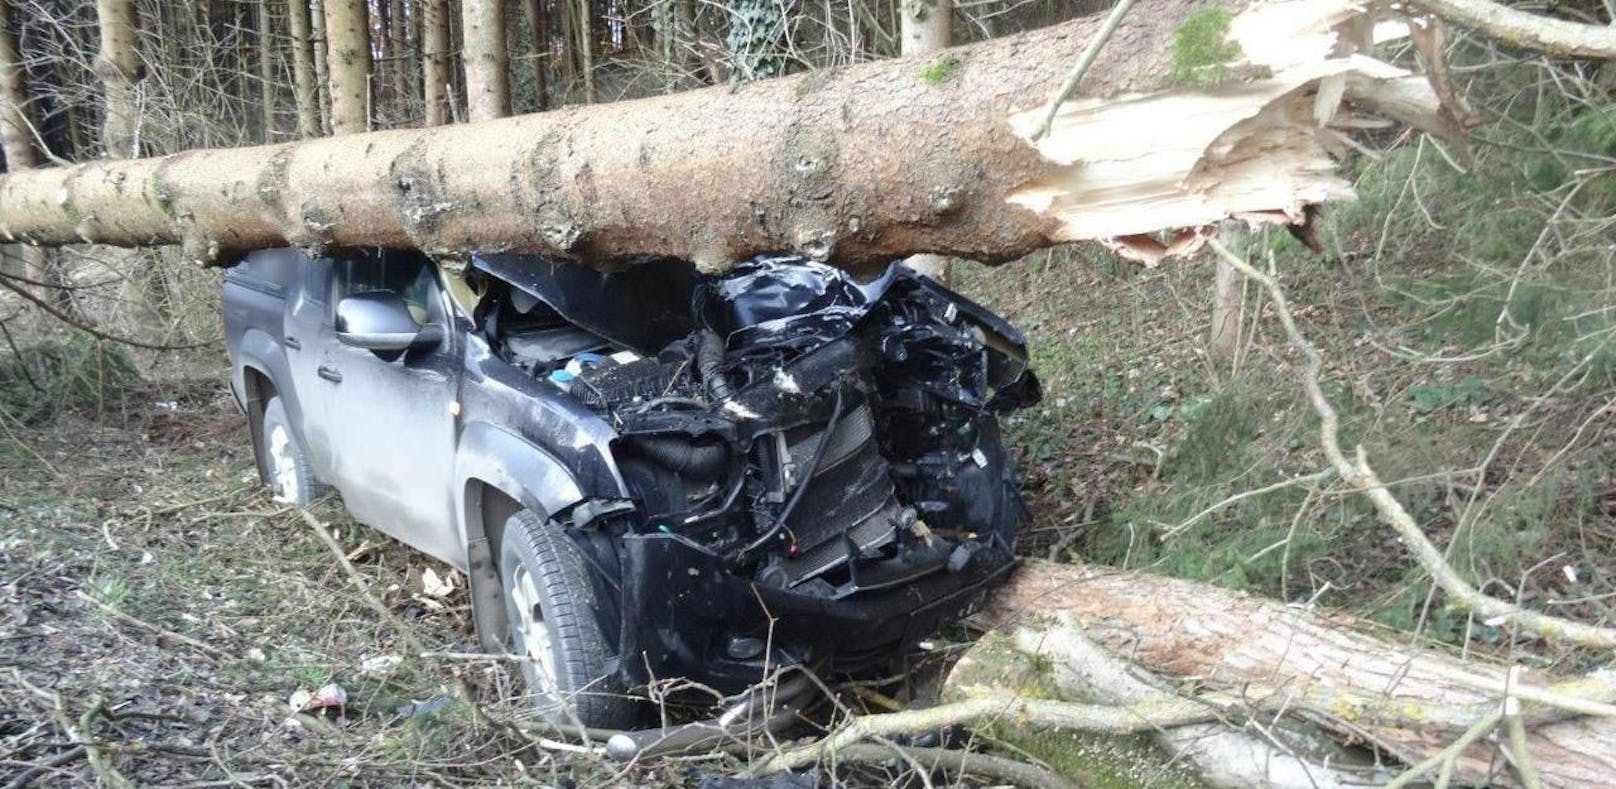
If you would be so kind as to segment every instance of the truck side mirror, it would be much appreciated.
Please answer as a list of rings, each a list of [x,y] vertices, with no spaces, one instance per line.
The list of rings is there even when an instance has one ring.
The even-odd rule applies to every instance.
[[[436,345],[443,340],[442,330],[435,325],[421,326],[416,323],[405,301],[397,293],[378,291],[356,294],[345,297],[338,303],[335,318],[335,330],[339,341],[347,345],[374,351],[396,351]]]

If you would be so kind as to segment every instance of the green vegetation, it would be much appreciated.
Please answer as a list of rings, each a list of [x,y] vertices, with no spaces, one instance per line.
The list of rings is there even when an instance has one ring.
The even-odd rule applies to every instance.
[[[70,332],[61,339],[49,339],[21,349],[21,353],[0,355],[0,414],[12,420],[27,423],[41,421],[67,410],[99,410],[116,401],[140,378],[135,365],[123,350],[82,332]]]
[[[921,81],[928,85],[939,86],[946,84],[957,78],[961,68],[961,61],[956,57],[950,55],[937,58],[929,62],[920,69],[919,76]]]
[[[1227,9],[1214,7],[1199,9],[1190,14],[1175,33],[1171,72],[1171,81],[1176,84],[1190,86],[1204,86],[1218,84],[1229,77],[1227,64],[1242,55],[1239,46],[1227,38],[1232,17]]]

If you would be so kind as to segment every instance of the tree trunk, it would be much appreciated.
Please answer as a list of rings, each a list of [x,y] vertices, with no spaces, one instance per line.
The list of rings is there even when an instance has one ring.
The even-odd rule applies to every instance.
[[[1125,24],[1085,77],[1085,90],[1129,95],[1064,103],[1051,133],[1033,144],[1028,138],[1068,67],[1099,23],[1092,18],[953,50],[941,75],[928,60],[898,59],[744,85],[427,130],[401,130],[240,150],[195,151],[134,163],[93,163],[0,177],[0,235],[53,244],[88,242],[134,245],[185,243],[191,255],[212,261],[225,252],[290,243],[415,247],[437,252],[498,249],[569,255],[601,264],[649,255],[680,255],[711,270],[758,253],[792,251],[853,268],[927,251],[991,262],[1009,260],[1050,244],[1105,239],[1139,255],[1194,248],[1191,232],[1166,245],[1145,234],[1211,225],[1232,216],[1299,222],[1306,206],[1351,194],[1318,141],[1335,104],[1318,99],[1320,80],[1333,80],[1360,104],[1390,86],[1421,101],[1415,123],[1434,117],[1435,99],[1423,79],[1365,57],[1327,57],[1304,32],[1340,22],[1341,6],[1329,0],[1255,7],[1230,23],[1235,36],[1257,36],[1268,45],[1246,47],[1256,72],[1235,90],[1179,87],[1153,91],[1167,71],[1172,30],[1198,3],[1160,0]]]
[[[1061,686],[1079,689],[1114,683],[1086,675],[1096,663],[1090,645],[1161,678],[1165,687],[1192,680],[1199,691],[1227,693],[1270,713],[1282,707],[1344,740],[1370,743],[1412,764],[1452,744],[1471,724],[1501,707],[1509,681],[1510,668],[1445,652],[1390,643],[1356,630],[1354,621],[1196,583],[1098,567],[1029,561],[981,615],[987,624],[1008,629],[1020,649],[1041,656],[1040,665],[1051,666]],[[1570,717],[1527,702],[1528,749],[1546,785],[1568,787],[1616,786],[1616,718]],[[1482,741],[1462,753],[1456,777],[1466,784],[1509,784],[1513,777],[1496,741]],[[1511,692],[1530,701],[1529,690],[1595,697],[1608,702],[1616,690],[1616,678],[1602,674],[1562,683],[1529,671]]]
[[[10,31],[9,2],[0,0],[0,151],[4,154],[7,171],[14,172],[38,166],[39,159],[33,143],[33,134],[28,112],[28,97],[17,48]],[[52,296],[47,286],[41,283],[46,282],[47,266],[45,250],[30,245],[3,249],[15,253],[20,262],[21,275],[31,282],[18,283],[20,287],[36,298],[45,299]]]
[[[900,11],[901,55],[919,57],[942,51],[951,45],[952,18],[953,14],[952,0],[903,0]],[[950,279],[949,258],[933,254],[921,254],[910,257],[907,261],[908,265],[918,272],[946,284]]]
[[[451,117],[448,104],[450,29],[446,6],[449,0],[425,0],[422,25],[423,57],[423,92],[426,109],[426,126],[440,126],[446,124]]]
[[[524,5],[531,34],[530,48],[532,76],[534,84],[537,111],[545,111],[549,106],[547,76],[550,53],[550,34],[548,22],[548,13],[543,0],[525,0]]]
[[[462,24],[465,43],[463,55],[466,82],[468,119],[473,122],[508,117],[510,113],[509,57],[507,47],[503,7],[499,0],[462,0]]]
[[[139,111],[133,85],[140,75],[141,65],[135,48],[136,10],[133,0],[96,0],[100,41],[100,49],[96,61],[96,69],[103,85],[105,111],[101,136],[102,151],[111,158],[139,157]]]
[[[1245,277],[1220,256],[1214,256],[1215,270],[1211,324],[1207,347],[1210,357],[1220,360],[1229,360],[1234,358],[1238,349],[1242,327],[1242,313],[1245,289]],[[1243,228],[1232,222],[1227,222],[1218,235],[1225,245],[1233,244],[1233,238],[1243,234]]]
[[[323,0],[331,104],[332,134],[339,136],[367,131],[369,122],[369,78],[372,68],[367,16],[367,0]]]
[[[594,39],[591,0],[572,0],[577,13],[576,31],[577,35],[576,49],[579,57],[579,69],[584,87],[584,104],[594,104],[597,100],[594,70]]]
[[[330,65],[328,53],[329,39],[326,28],[325,15],[325,0],[308,0],[310,4],[309,20],[312,37],[311,43],[315,68],[318,112],[316,113],[321,125],[321,134],[332,134],[333,125],[330,73]]]
[[[387,0],[388,14],[387,50],[389,63],[393,110],[396,125],[407,125],[403,119],[410,118],[412,111],[412,97],[409,87],[408,75],[414,72],[414,60],[408,46],[406,3],[402,0]]]
[[[299,137],[305,139],[318,136],[320,131],[318,95],[310,21],[310,10],[307,0],[287,0],[288,25],[292,41],[292,58],[294,89]]]
[[[272,141],[276,130],[276,105],[277,83],[274,66],[274,41],[271,3],[267,0],[260,0],[257,7],[257,23],[259,40],[258,59],[263,130],[262,139],[266,143]],[[289,5],[296,0],[287,0]]]

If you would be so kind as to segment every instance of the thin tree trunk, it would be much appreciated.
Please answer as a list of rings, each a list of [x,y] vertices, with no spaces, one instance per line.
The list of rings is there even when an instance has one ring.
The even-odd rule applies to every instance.
[[[10,34],[9,0],[0,0],[0,152],[4,153],[7,171],[14,172],[38,166],[39,160],[33,141],[33,133],[28,111],[28,96],[16,45]],[[3,248],[14,253],[19,260],[22,276],[37,283],[46,282],[47,262],[45,250],[28,244]],[[21,283],[21,287],[36,298],[47,299],[53,296],[45,285]]]
[[[43,243],[184,244],[197,259],[219,260],[222,253],[289,243],[410,248],[449,252],[494,248],[575,256],[601,265],[648,255],[679,256],[716,269],[753,254],[790,251],[854,268],[926,251],[996,263],[1057,243],[1102,239],[1139,256],[1192,250],[1197,229],[1234,216],[1300,222],[1307,206],[1350,195],[1350,185],[1334,173],[1321,139],[1336,107],[1320,95],[1372,106],[1389,84],[1426,110],[1405,117],[1422,125],[1435,117],[1436,100],[1425,80],[1363,55],[1337,56],[1310,45],[1311,16],[1334,2],[1256,6],[1233,21],[1230,28],[1296,46],[1246,49],[1281,61],[1260,60],[1237,87],[1151,89],[1170,61],[1172,32],[1199,2],[1162,0],[1117,31],[1131,45],[1103,50],[1084,81],[1084,91],[1130,94],[1123,100],[1081,99],[1064,106],[1048,136],[1030,141],[1046,103],[1101,22],[1091,18],[952,50],[945,75],[926,70],[933,58],[891,60],[749,84],[477,123],[236,150],[198,151],[134,163],[94,163],[0,177],[0,238],[27,237]],[[1175,248],[1151,249],[1160,231],[1177,231]],[[1345,92],[1318,91],[1322,80],[1340,76]]]
[[[953,8],[951,0],[902,0],[900,31],[902,56],[924,56],[947,48],[951,45]],[[934,254],[919,254],[906,259],[907,264],[916,271],[946,284],[951,280],[951,266],[948,257]]]
[[[464,41],[463,57],[466,83],[468,118],[472,122],[507,117],[510,113],[509,57],[507,48],[503,8],[500,0],[462,0],[462,22]]]
[[[579,65],[584,87],[584,103],[593,105],[597,100],[594,70],[594,39],[591,0],[572,0],[576,3],[577,13],[577,51],[579,55]]]
[[[324,10],[325,0],[308,0],[312,50],[316,79],[317,119],[320,123],[320,133],[327,135],[332,133],[333,126],[330,72],[330,64],[328,55],[329,37],[327,33]]]
[[[276,130],[276,105],[277,83],[274,66],[274,57],[275,53],[271,1],[267,0],[260,0],[257,7],[257,23],[259,40],[258,59],[263,130],[262,138],[265,143],[272,141]],[[289,5],[297,0],[288,0]]]
[[[389,57],[390,83],[394,115],[398,118],[394,126],[403,126],[412,111],[412,98],[410,94],[407,75],[413,72],[413,59],[408,47],[406,5],[405,0],[387,0],[388,18],[387,52]]]
[[[331,101],[332,135],[343,135],[366,131],[369,125],[369,79],[372,67],[368,30],[366,0],[324,0],[324,16]]]
[[[310,10],[307,0],[287,0],[288,25],[292,41],[292,59],[294,88],[299,137],[306,139],[320,134],[318,94],[310,22]]]
[[[95,65],[104,91],[104,116],[101,134],[101,143],[104,154],[116,158],[140,156],[138,135],[140,118],[134,84],[140,76],[141,66],[135,47],[135,32],[138,26],[134,0],[96,0],[100,38],[100,48]]]
[[[450,118],[448,99],[450,72],[450,25],[446,7],[449,0],[424,0],[422,35],[424,55],[423,62],[423,92],[425,104],[425,122],[427,126],[438,126],[446,124]]]
[[[1216,261],[1216,271],[1211,319],[1211,329],[1208,345],[1208,353],[1215,358],[1225,360],[1233,358],[1238,347],[1240,336],[1240,319],[1245,278],[1242,274],[1221,259]]]
[[[543,111],[549,108],[548,89],[548,66],[550,58],[550,35],[547,9],[544,0],[525,0],[524,4],[531,34],[531,44],[530,49],[532,76],[535,89],[537,111]]]

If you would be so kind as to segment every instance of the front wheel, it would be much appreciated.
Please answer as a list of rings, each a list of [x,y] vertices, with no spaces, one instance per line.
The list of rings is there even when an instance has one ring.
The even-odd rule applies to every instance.
[[[531,701],[538,715],[555,724],[627,729],[635,720],[635,706],[615,676],[608,675],[609,643],[595,616],[596,593],[579,547],[558,528],[528,511],[519,511],[507,520],[502,539],[500,568],[512,650],[519,658]]]
[[[263,455],[261,465],[275,501],[302,506],[306,506],[322,495],[324,490],[317,480],[306,454],[290,424],[283,402],[279,396],[272,396],[265,407],[262,420],[261,450]]]

